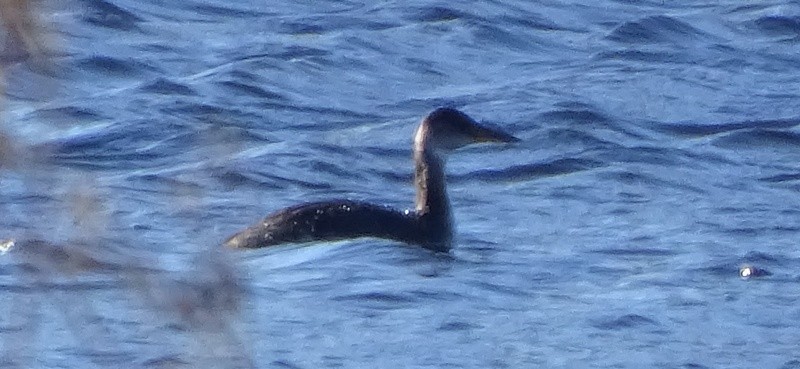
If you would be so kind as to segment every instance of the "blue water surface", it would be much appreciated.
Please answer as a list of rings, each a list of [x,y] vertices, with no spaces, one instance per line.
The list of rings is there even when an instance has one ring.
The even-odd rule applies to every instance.
[[[800,368],[800,247],[800,5],[790,1],[404,1],[358,2],[352,1],[70,0],[40,2],[36,8],[50,48],[49,68],[25,59],[3,58],[5,86],[0,137],[0,238],[17,241],[0,259],[0,366],[12,368],[235,368]],[[419,119],[438,106],[453,106],[522,138],[520,144],[466,148],[448,158],[448,182],[457,228],[456,247],[446,255],[375,238],[240,252],[220,249],[221,240],[273,211],[303,201],[348,198],[407,208],[413,203],[411,135]],[[740,279],[742,265],[756,265],[765,275]]]

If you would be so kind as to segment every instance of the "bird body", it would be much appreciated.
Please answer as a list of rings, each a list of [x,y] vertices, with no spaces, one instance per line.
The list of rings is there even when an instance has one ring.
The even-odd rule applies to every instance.
[[[458,148],[477,142],[513,142],[519,140],[501,131],[481,125],[465,114],[453,108],[439,108],[424,118],[415,132],[413,150],[415,165],[414,183],[417,190],[414,210],[400,211],[383,206],[350,200],[337,200],[302,204],[277,211],[255,224],[230,237],[224,244],[232,248],[258,248],[289,243],[298,243],[320,241],[332,241],[364,237],[373,237],[393,240],[405,243],[418,245],[437,252],[445,252],[451,250],[453,237],[453,224],[450,205],[446,190],[446,180],[444,168],[446,155]]]

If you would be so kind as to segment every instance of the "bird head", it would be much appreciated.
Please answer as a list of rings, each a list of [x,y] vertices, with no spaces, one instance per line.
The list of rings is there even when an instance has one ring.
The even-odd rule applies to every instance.
[[[423,119],[415,135],[415,148],[431,148],[438,152],[449,152],[471,144],[486,142],[506,143],[519,141],[519,139],[496,128],[486,126],[479,123],[464,113],[456,109],[447,107],[436,109]]]

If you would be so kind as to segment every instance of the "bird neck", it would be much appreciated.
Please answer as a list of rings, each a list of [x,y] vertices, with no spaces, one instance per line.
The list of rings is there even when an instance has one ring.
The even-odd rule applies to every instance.
[[[451,248],[453,236],[453,226],[449,201],[446,190],[444,166],[444,156],[433,147],[430,135],[430,126],[424,120],[416,132],[414,143],[415,179],[416,194],[415,209],[418,235],[429,248],[439,251],[446,251]]]
[[[415,164],[416,210],[419,215],[425,215],[438,220],[450,223],[450,206],[446,190],[444,166],[444,160],[432,150],[423,148],[415,148],[414,156]]]

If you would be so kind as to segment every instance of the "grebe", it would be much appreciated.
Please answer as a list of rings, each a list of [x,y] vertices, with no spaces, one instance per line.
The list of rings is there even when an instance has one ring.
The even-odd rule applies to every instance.
[[[473,143],[486,142],[513,142],[520,141],[516,137],[495,129],[483,126],[462,112],[453,108],[438,108],[422,120],[414,135],[413,154],[415,165],[416,206],[414,210],[399,211],[383,206],[349,200],[337,200],[302,204],[277,211],[259,222],[232,236],[223,243],[230,248],[258,248],[288,243],[297,243],[317,241],[331,241],[364,237],[373,237],[393,240],[416,245],[438,252],[447,252],[452,248],[453,226],[450,206],[446,190],[444,166],[446,155],[454,150]]]

